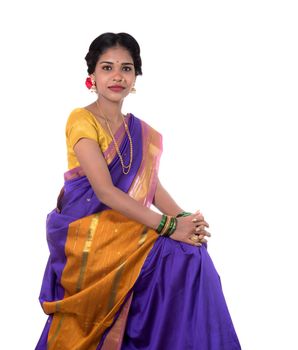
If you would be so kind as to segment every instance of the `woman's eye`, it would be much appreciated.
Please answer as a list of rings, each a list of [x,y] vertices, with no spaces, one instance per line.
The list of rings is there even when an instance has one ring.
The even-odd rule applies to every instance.
[[[107,65],[106,65],[101,68],[104,70],[110,70],[113,68],[111,66]]]
[[[127,72],[132,70],[133,69],[129,66],[123,66],[122,70]]]

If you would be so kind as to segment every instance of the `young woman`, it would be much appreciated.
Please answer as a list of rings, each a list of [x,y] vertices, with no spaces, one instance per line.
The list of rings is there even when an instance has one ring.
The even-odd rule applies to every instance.
[[[158,178],[158,169],[162,148],[162,136],[147,124],[132,114],[122,115],[122,104],[125,97],[134,90],[135,78],[142,73],[139,45],[133,37],[125,33],[104,33],[93,41],[85,58],[87,63],[89,76],[85,82],[88,87],[97,93],[97,100],[84,108],[77,108],[71,112],[66,125],[66,137],[69,169],[65,174],[65,184],[58,198],[57,207],[47,217],[47,238],[50,254],[41,289],[40,300],[44,311],[49,317],[36,349],[91,350],[108,349],[137,350],[239,350],[240,346],[224,298],[219,277],[207,252],[206,238],[210,236],[207,223],[200,212],[192,214],[183,211],[164,188]],[[162,214],[150,209],[152,203]]]

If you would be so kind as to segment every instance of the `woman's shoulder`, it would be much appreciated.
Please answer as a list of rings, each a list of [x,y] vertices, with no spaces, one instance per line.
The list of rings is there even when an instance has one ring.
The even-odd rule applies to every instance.
[[[73,147],[77,141],[81,138],[89,138],[93,140],[98,141],[98,137],[100,133],[96,123],[94,120],[93,115],[88,110],[80,107],[73,109],[70,113],[66,123],[65,132],[66,138]]]
[[[78,108],[74,108],[70,113],[68,117],[68,121],[76,120],[80,119],[84,120],[88,120],[92,121],[94,119],[91,113],[85,108],[81,107],[76,107]]]
[[[93,127],[97,127],[97,125],[92,114],[85,108],[81,107],[77,107],[72,110],[69,115],[66,122],[66,129],[70,128],[75,125],[90,125]]]

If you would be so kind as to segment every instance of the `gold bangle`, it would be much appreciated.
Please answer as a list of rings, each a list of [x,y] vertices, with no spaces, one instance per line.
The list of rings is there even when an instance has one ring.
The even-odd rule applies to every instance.
[[[171,221],[171,216],[167,216],[167,219],[165,224],[163,228],[160,233],[161,237],[162,236],[167,232],[169,225]]]

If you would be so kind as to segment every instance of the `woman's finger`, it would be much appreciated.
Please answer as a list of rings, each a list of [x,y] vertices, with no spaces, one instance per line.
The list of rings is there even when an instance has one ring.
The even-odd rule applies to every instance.
[[[206,226],[204,225],[198,224],[200,225],[196,225],[195,231],[197,232],[205,230]]]
[[[198,234],[200,236],[201,235],[209,237],[211,237],[211,233],[205,230],[200,230],[200,231],[195,234]]]
[[[207,227],[209,227],[209,224],[204,220],[205,219],[201,220],[197,218],[193,218],[195,219],[192,219],[192,222],[197,225],[203,225]]]
[[[198,218],[200,220],[204,220],[204,216],[198,211],[191,215],[192,218]]]
[[[204,235],[200,235],[199,238],[200,243],[201,242],[205,241],[206,242],[207,241]]]
[[[201,233],[205,234],[209,236],[210,234],[209,232],[205,230],[205,226],[196,226],[195,231],[196,234],[200,234]]]

